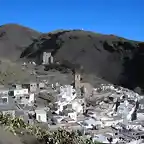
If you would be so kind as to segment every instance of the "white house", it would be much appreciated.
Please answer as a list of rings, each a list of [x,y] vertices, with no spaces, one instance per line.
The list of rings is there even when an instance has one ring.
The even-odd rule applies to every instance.
[[[7,100],[9,100],[9,96],[7,95],[1,95],[0,98],[0,104],[3,103],[1,104],[6,104],[10,101]]]
[[[22,85],[18,84],[12,84],[12,87],[16,89],[21,89],[22,87]]]
[[[139,130],[143,130],[143,126],[140,124],[128,124],[130,125],[126,125],[126,129],[127,129],[130,130],[128,129]]]
[[[108,144],[110,142],[106,139],[108,138],[100,134],[99,135],[95,135],[93,138],[93,143],[95,141],[103,143],[107,143]]]
[[[65,117],[61,122],[61,124],[69,124],[75,123],[77,122],[73,119],[69,117]],[[64,126],[68,127],[66,125]]]
[[[35,99],[35,94],[34,93],[30,93],[29,96],[28,104],[29,102],[29,104],[34,103]]]
[[[73,96],[73,92],[75,92],[75,88],[74,90],[73,86],[69,85],[64,85],[66,86],[61,86],[60,89],[60,94],[66,93],[66,96],[72,97]]]
[[[57,103],[59,107],[56,113],[58,114],[60,113],[58,112],[63,110],[63,106],[65,106],[70,103],[70,102],[76,98],[76,93],[74,93],[75,91],[72,86],[68,85],[67,85],[63,87],[61,85],[60,90],[60,94],[57,96],[62,97],[55,103]]]
[[[35,82],[32,82],[28,83],[22,84],[22,88],[24,88],[28,89],[28,91],[32,92],[36,92],[37,88],[37,83]]]
[[[56,122],[56,123],[60,123],[64,117],[65,116],[54,115],[53,118]]]
[[[44,82],[40,82],[38,85],[39,89],[44,89],[45,87],[45,83]]]
[[[68,115],[70,118],[76,121],[77,119],[77,113],[75,112],[69,112]]]
[[[107,120],[103,122],[104,127],[108,127],[117,125],[119,123],[123,122],[123,119],[118,119],[120,120]]]
[[[83,108],[82,104],[78,101],[77,100],[73,100],[71,103],[72,105],[72,109],[76,111],[78,113],[82,113],[83,112]]]
[[[93,142],[96,141],[102,143],[108,143],[106,144],[110,143],[107,138],[112,136],[109,135],[108,137],[101,134],[97,134],[99,135],[95,135],[93,138]],[[113,138],[111,144],[115,144],[120,140],[118,138]]]
[[[69,102],[75,99],[76,97],[75,89],[72,88],[74,87],[67,87],[66,90],[66,94],[61,97],[63,97],[67,99],[65,100]]]
[[[43,108],[39,108],[35,110],[36,116],[36,120],[40,122],[45,122],[46,124],[47,120],[47,113],[45,109]]]
[[[92,129],[94,125],[95,126],[98,126],[103,127],[103,123],[101,121],[97,121],[91,118],[88,119],[83,121],[78,122],[81,126],[87,129]]]
[[[14,89],[13,92],[14,92],[14,96],[25,95],[27,95],[29,93],[28,90],[29,89]]]
[[[58,103],[58,107],[57,111],[55,111],[56,114],[60,114],[58,113],[63,111],[63,108],[64,104]]]
[[[0,95],[8,95],[9,93],[9,89],[0,89]]]

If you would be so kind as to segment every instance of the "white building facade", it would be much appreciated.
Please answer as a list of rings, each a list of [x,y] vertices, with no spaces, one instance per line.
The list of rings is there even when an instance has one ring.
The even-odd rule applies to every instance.
[[[47,112],[43,109],[37,109],[35,110],[36,114],[36,120],[40,122],[45,122],[46,124],[47,120]]]

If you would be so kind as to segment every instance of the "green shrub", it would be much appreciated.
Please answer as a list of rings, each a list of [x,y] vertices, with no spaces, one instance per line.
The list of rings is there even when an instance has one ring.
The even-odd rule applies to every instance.
[[[35,137],[39,143],[40,141],[41,143],[42,144],[99,144],[96,142],[92,142],[92,140],[84,138],[79,136],[77,132],[72,131],[68,131],[64,129],[59,129],[55,131],[54,132],[43,129],[36,125],[30,125],[24,122],[23,119],[16,117],[15,118],[8,114],[4,115],[1,112],[0,117],[0,125],[4,127],[6,130],[10,131],[15,135],[19,135],[21,137],[27,134],[27,135],[31,135]]]

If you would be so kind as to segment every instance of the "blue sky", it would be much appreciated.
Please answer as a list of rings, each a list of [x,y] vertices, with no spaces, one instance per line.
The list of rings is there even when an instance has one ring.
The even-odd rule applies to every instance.
[[[85,30],[89,30],[94,31],[100,33],[109,34],[113,34],[117,35],[131,39],[144,41],[144,0],[0,0],[0,25],[8,23],[16,23],[24,25],[32,28],[42,32],[48,32],[52,30],[59,29],[65,29],[82,28]]]

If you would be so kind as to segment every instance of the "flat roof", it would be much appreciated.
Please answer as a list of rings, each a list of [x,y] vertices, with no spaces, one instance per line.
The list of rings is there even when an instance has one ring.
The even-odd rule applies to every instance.
[[[16,110],[16,108],[17,110],[16,105],[6,104],[0,104],[0,111],[5,111],[12,110]]]

